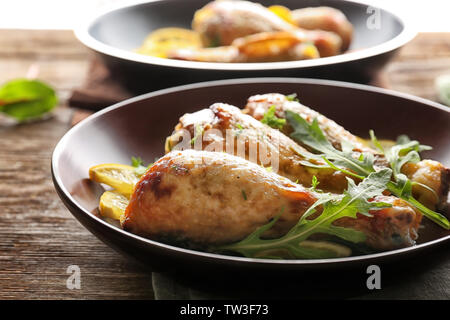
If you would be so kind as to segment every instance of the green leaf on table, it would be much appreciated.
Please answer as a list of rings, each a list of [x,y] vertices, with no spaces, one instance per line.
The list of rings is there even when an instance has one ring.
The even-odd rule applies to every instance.
[[[446,74],[448,75],[442,75],[436,78],[435,83],[435,84],[440,102],[448,106],[450,106],[450,75]]]
[[[58,104],[58,99],[54,90],[46,84],[38,80],[18,79],[7,82],[0,89],[0,112],[14,118],[20,122],[39,117],[52,110]]]

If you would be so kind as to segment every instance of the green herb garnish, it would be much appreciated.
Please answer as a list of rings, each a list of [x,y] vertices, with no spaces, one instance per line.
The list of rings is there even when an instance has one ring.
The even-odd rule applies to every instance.
[[[131,159],[132,165],[135,169],[135,171],[136,175],[140,177],[140,176],[144,175],[147,170],[154,164],[152,163],[147,166],[145,166],[143,160],[139,157],[134,157],[134,155]]]
[[[316,189],[319,184],[320,183],[315,175],[312,177],[311,188],[312,190],[316,190]]]
[[[201,137],[204,131],[204,128],[199,125],[196,125],[195,128],[195,132],[194,136],[191,140],[190,142],[192,147],[195,143],[199,136],[200,137]]]
[[[244,129],[240,123],[237,123],[236,126],[238,129],[236,133],[236,136],[238,136],[242,133]]]
[[[273,104],[267,111],[263,116],[261,120],[262,123],[266,124],[275,129],[282,129],[286,122],[286,119],[283,119],[276,117],[275,112],[276,112],[276,108]]]
[[[221,37],[219,35],[215,35],[211,40],[210,38],[209,47],[217,47],[221,46]]]
[[[326,247],[320,246],[314,247],[301,244],[312,235],[318,233],[331,235],[353,243],[365,242],[366,238],[365,233],[349,228],[335,226],[333,222],[343,217],[356,218],[358,213],[371,217],[370,211],[392,206],[386,203],[370,201],[373,197],[381,195],[390,179],[392,172],[388,167],[377,172],[373,172],[358,185],[348,178],[348,189],[341,195],[326,193],[317,193],[318,199],[302,216],[294,227],[285,235],[276,239],[261,239],[262,235],[276,223],[282,214],[283,210],[270,222],[259,228],[242,241],[229,245],[222,246],[217,249],[221,250],[237,252],[247,257],[270,258],[330,258],[341,256],[336,250],[330,250],[330,246]],[[322,213],[314,219],[310,219],[320,205],[323,209]]]
[[[299,99],[297,98],[297,94],[295,93],[288,95],[285,96],[288,101],[294,101],[299,102]]]
[[[9,81],[0,88],[0,112],[14,118],[20,122],[40,117],[53,109],[58,103],[58,99],[54,90],[49,86],[40,81],[23,79]]]
[[[342,150],[337,150],[333,146],[327,139],[320,128],[316,118],[311,124],[294,112],[287,110],[286,115],[287,120],[294,130],[291,136],[294,140],[307,146],[318,154],[306,152],[298,151],[300,155],[309,160],[321,160],[325,161],[326,165],[319,165],[306,161],[301,162],[305,165],[313,167],[329,167],[343,172],[348,175],[362,180],[367,177],[372,173],[376,171],[374,167],[374,156],[369,153],[361,153],[357,158],[350,143],[343,141],[342,146]],[[416,140],[403,143],[390,149],[385,155],[391,166],[394,180],[387,183],[387,189],[394,195],[406,201],[417,209],[428,218],[446,229],[450,229],[450,223],[443,215],[429,209],[415,199],[411,193],[411,188],[412,182],[404,175],[400,173],[401,166],[407,162],[416,161],[420,160],[418,152],[429,149],[429,147],[420,145]],[[374,146],[381,147],[372,132]]]
[[[246,199],[247,201],[247,196],[245,190],[241,190],[242,195],[245,201]]]

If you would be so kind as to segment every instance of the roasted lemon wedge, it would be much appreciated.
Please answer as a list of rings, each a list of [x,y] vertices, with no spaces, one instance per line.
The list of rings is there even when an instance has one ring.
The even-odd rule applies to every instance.
[[[275,5],[268,7],[268,10],[272,12],[278,16],[282,19],[289,23],[293,25],[296,25],[292,17],[290,9],[289,9],[286,7],[279,5]]]
[[[135,185],[139,180],[140,177],[136,171],[136,168],[132,166],[120,164],[100,164],[89,169],[89,176],[91,180],[111,186],[117,192],[123,195],[128,199],[133,191]]]
[[[121,220],[122,217],[129,202],[128,198],[121,194],[115,191],[107,191],[103,193],[100,199],[99,205],[99,209],[101,216],[109,218],[116,220]]]
[[[163,58],[167,58],[169,51],[176,49],[194,49],[203,47],[200,35],[196,32],[191,30],[180,28],[162,28],[156,30],[147,36],[142,46],[137,51],[138,53]]]

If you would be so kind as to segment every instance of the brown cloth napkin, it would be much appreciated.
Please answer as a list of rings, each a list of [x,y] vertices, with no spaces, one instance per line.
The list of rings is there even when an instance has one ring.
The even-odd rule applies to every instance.
[[[101,61],[94,57],[90,65],[86,79],[82,87],[74,89],[68,101],[69,106],[72,107],[96,111],[126,99],[133,97],[135,95],[124,87],[116,80],[112,77],[108,69]]]

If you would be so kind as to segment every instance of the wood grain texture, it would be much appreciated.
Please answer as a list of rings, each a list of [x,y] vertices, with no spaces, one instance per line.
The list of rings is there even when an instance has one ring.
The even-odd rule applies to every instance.
[[[151,274],[106,246],[87,231],[74,219],[59,199],[54,189],[50,174],[50,160],[53,149],[60,138],[70,127],[74,111],[65,106],[65,101],[73,88],[81,85],[88,69],[89,55],[87,51],[69,31],[0,30],[0,82],[26,75],[32,65],[38,68],[38,78],[48,82],[56,88],[61,99],[61,104],[49,120],[15,126],[9,119],[0,118],[0,239],[0,299],[152,299]],[[392,89],[414,94],[435,100],[434,79],[437,75],[450,72],[450,33],[440,34],[422,34],[404,48],[400,53],[384,70],[381,78]],[[81,270],[81,290],[66,289],[66,270],[69,265],[78,265]]]
[[[74,219],[59,199],[54,189],[50,173],[50,159],[54,147],[62,135],[69,129],[73,111],[64,106],[64,102],[73,88],[82,84],[88,67],[89,57],[87,50],[77,42],[72,33],[68,31],[34,31],[0,30],[0,82],[19,77],[24,77],[32,64],[38,67],[38,78],[50,83],[55,87],[62,102],[50,119],[29,124],[16,125],[7,119],[0,117],[0,239],[0,299],[152,299],[151,275],[145,272],[136,264],[122,257],[93,236]],[[81,290],[68,290],[65,282],[69,276],[66,272],[68,265],[79,265],[81,273]]]

